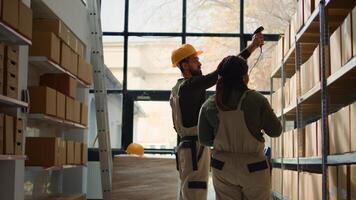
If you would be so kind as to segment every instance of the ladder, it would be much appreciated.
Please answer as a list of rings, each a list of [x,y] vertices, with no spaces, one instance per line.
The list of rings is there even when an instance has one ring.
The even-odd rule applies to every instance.
[[[101,0],[88,0],[89,15],[90,25],[90,32],[92,44],[91,49],[91,62],[93,66],[94,85],[94,89],[96,109],[97,129],[99,149],[100,168],[102,188],[103,200],[111,200],[112,180],[112,157],[110,140],[109,127],[108,113],[107,98],[107,92],[105,82],[105,68],[103,54],[102,31],[101,27],[100,12]]]

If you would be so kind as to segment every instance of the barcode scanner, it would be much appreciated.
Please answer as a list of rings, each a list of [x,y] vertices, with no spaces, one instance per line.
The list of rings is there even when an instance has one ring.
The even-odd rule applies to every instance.
[[[256,60],[256,61],[252,67],[250,69],[248,74],[249,74],[251,73],[253,69],[260,60],[261,57],[263,52],[262,53],[262,48],[263,44],[261,44],[260,47],[260,54]],[[253,35],[258,34],[256,33],[260,33],[265,29],[263,28],[265,27],[261,26],[259,27],[254,31]]]
[[[260,33],[265,29],[263,28],[265,27],[261,26],[259,27],[255,30],[253,34],[256,35],[254,34]],[[262,52],[262,46],[263,44],[260,46]]]

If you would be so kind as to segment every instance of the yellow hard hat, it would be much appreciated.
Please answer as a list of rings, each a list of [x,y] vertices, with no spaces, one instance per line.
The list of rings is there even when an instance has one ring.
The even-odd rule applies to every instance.
[[[142,145],[135,143],[131,143],[127,148],[126,152],[129,154],[133,154],[141,156],[144,154],[144,149]]]
[[[172,52],[171,59],[172,63],[172,67],[176,67],[179,62],[184,59],[187,58],[192,55],[197,54],[195,55],[199,55],[204,52],[200,51],[196,51],[196,50],[192,45],[188,44],[185,44],[180,47]]]

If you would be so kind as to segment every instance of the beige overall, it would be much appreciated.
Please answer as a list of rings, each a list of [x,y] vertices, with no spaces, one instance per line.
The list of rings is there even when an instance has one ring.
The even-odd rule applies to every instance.
[[[250,132],[247,127],[245,122],[244,113],[241,109],[241,105],[248,92],[247,90],[242,96],[239,102],[236,110],[228,111],[219,110],[219,126],[217,134],[214,141],[214,150],[213,150],[211,163],[213,171],[213,182],[217,200],[238,200],[242,199],[247,200],[269,200],[271,196],[271,182],[269,164],[263,152],[264,147],[264,143],[257,140]]]
[[[181,140],[180,144],[178,146],[176,155],[177,163],[177,167],[179,172],[181,183],[181,187],[179,195],[179,199],[184,200],[207,200],[207,186],[208,176],[210,165],[209,166],[210,158],[210,149],[199,144],[197,134],[197,126],[192,127],[188,128],[183,126],[182,121],[182,117],[179,102],[179,91],[180,87],[184,82],[184,80],[178,82],[172,90],[170,101],[172,111],[174,127]]]

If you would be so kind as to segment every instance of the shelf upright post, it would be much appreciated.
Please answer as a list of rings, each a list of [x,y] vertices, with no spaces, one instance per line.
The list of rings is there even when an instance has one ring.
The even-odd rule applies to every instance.
[[[283,155],[281,158],[282,179],[282,184],[284,180],[283,173],[284,169],[285,171],[284,158],[284,154],[285,156],[284,150],[285,152],[284,145],[284,140],[286,128],[286,123],[285,116],[283,111],[285,107],[284,89],[283,88],[285,81],[284,61],[284,55],[283,55],[281,63],[281,85],[280,83],[281,90],[281,94],[282,98],[280,99],[281,101],[281,112],[282,130],[282,149]],[[282,185],[282,200],[284,196],[283,189],[283,183]]]
[[[302,143],[304,138],[303,131],[303,109],[301,103],[300,105],[301,87],[301,75],[300,71],[302,62],[302,58],[301,55],[302,51],[300,42],[297,41],[297,37],[295,35],[295,66],[296,86],[296,95],[296,122],[297,138],[297,144],[298,148],[297,157],[297,162],[298,182],[298,199],[300,195],[299,192],[300,179],[299,174],[300,170],[299,157],[299,152],[300,143]]]
[[[94,89],[96,109],[97,129],[98,138],[99,146],[99,151],[100,167],[102,188],[103,200],[111,200],[112,182],[112,157],[110,140],[109,123],[108,115],[107,96],[107,91],[105,81],[105,69],[103,53],[102,31],[101,27],[100,14],[100,0],[88,0],[91,33],[91,37],[93,44],[91,51],[91,60],[93,65],[94,71]]]
[[[329,145],[328,128],[327,130],[328,125],[327,118],[328,108],[327,93],[327,70],[329,65],[328,61],[329,55],[328,51],[329,47],[329,40],[326,21],[327,23],[326,15],[325,0],[321,0],[319,6],[319,12],[320,19],[319,23],[320,27],[320,60],[321,92],[321,132],[322,154],[322,199],[327,200],[329,196],[328,189],[328,179],[327,174],[328,176],[327,156],[329,153],[328,149]]]

